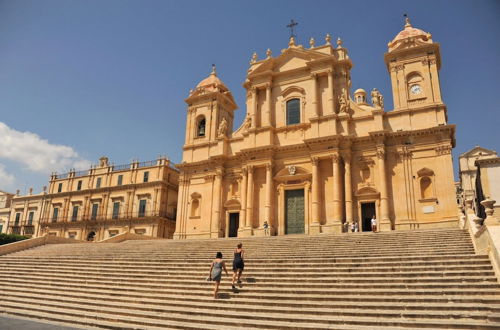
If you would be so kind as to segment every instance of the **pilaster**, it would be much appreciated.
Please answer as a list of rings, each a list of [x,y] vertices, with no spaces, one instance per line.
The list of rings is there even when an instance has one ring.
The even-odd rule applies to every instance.
[[[319,177],[319,169],[318,171],[319,160],[316,156],[311,159],[312,167],[312,215],[311,224],[309,230],[309,234],[316,234],[320,232],[320,226],[319,219],[320,221],[319,190],[319,186],[320,182]]]

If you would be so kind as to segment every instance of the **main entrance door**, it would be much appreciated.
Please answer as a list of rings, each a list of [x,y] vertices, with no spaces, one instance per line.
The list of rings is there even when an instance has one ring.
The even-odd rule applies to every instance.
[[[229,216],[229,229],[228,236],[231,237],[237,237],[237,234],[239,226],[239,213],[230,213]]]
[[[304,189],[300,189],[296,190],[285,190],[285,210],[286,234],[302,234],[305,232],[304,223]]]
[[[373,202],[369,203],[363,203],[361,204],[362,222],[362,231],[370,231],[372,230],[371,225],[371,220],[374,215],[376,215],[375,208],[375,204],[376,203]]]

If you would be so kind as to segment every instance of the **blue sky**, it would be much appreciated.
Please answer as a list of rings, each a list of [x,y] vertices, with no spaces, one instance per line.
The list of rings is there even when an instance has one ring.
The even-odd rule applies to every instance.
[[[61,173],[72,167],[87,167],[104,154],[117,164],[128,163],[134,158],[150,160],[163,153],[179,163],[184,136],[186,106],[183,100],[190,89],[209,74],[212,62],[216,64],[219,76],[231,90],[240,108],[236,113],[237,127],[242,122],[245,112],[243,83],[249,60],[255,50],[261,59],[269,47],[275,55],[287,46],[289,32],[285,26],[292,18],[299,22],[297,29],[299,43],[307,45],[310,37],[322,44],[326,32],[342,38],[354,64],[352,72],[353,90],[378,88],[385,96],[386,109],[392,109],[390,81],[383,59],[388,43],[404,26],[403,13],[409,13],[413,26],[433,34],[433,41],[441,43],[442,67],[440,74],[443,97],[448,107],[448,122],[457,125],[455,157],[477,144],[500,151],[499,115],[500,107],[500,1],[427,0],[411,1],[255,1],[51,0],[0,0],[0,190],[25,192],[30,186],[39,192],[53,169]]]

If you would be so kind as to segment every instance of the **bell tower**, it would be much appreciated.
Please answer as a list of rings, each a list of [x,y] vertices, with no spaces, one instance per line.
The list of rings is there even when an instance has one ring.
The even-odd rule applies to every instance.
[[[410,23],[409,18],[406,18],[406,23],[404,28],[392,41],[388,43],[388,51],[384,57],[391,78],[394,106],[394,110],[420,107],[430,105],[438,105],[443,103],[441,97],[439,77],[439,71],[441,66],[440,49],[439,44],[432,41],[431,34],[413,27]]]
[[[231,135],[233,127],[234,111],[237,107],[231,93],[224,83],[217,77],[215,65],[212,65],[212,71],[208,77],[201,81],[185,100],[188,106],[187,112],[186,131],[183,160],[189,161],[190,157],[186,158],[188,151],[194,148],[198,149],[205,146],[209,146],[215,142]]]

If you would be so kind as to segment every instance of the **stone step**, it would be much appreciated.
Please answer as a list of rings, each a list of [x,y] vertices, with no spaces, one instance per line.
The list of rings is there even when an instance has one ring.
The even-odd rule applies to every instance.
[[[435,278],[418,278],[410,280],[403,278],[392,278],[388,280],[385,278],[353,279],[349,277],[328,277],[316,279],[303,278],[299,283],[295,277],[280,278],[279,282],[265,279],[242,278],[244,285],[250,287],[265,287],[269,286],[276,287],[299,287],[303,286],[314,287],[370,287],[400,287],[404,288],[423,287],[441,287],[452,286],[456,287],[469,286],[471,287],[478,286],[497,288],[499,284],[494,276],[487,277],[479,276],[467,278],[459,276],[457,277]],[[95,285],[101,284],[117,286],[130,285],[149,288],[156,287],[161,287],[168,284],[188,285],[192,284],[203,285],[212,285],[205,282],[205,277],[201,278],[184,277],[152,279],[141,279],[140,282],[135,279],[117,278],[113,278],[98,276],[73,276],[69,278],[63,275],[53,274],[48,275],[44,274],[20,274],[14,278],[5,277],[6,283],[39,283],[50,283],[54,282],[75,284],[76,283],[94,284]]]
[[[425,255],[419,255],[402,257],[398,256],[370,257],[348,257],[350,256],[337,257],[307,258],[307,262],[344,263],[392,262],[438,261],[455,260],[459,259],[472,260],[482,259],[489,261],[488,256],[484,255],[467,254]],[[146,258],[131,258],[127,257],[109,258],[99,258],[93,257],[83,258],[63,257],[65,258],[53,257],[0,257],[0,261],[7,260],[15,260],[34,262],[76,262],[81,263],[82,259],[89,262],[123,262],[144,263],[183,262],[189,262],[210,263],[214,257],[194,258],[154,258],[150,257]],[[246,260],[252,260],[264,263],[292,263],[305,260],[303,256],[301,257],[289,257],[285,259],[281,258],[270,258],[264,257],[258,258],[254,257]]]
[[[424,246],[423,247],[415,246],[410,247],[378,248],[373,246],[361,247],[348,247],[341,249],[336,247],[320,249],[316,250],[312,249],[290,250],[280,249],[268,250],[256,248],[245,248],[245,254],[249,256],[276,255],[274,256],[287,255],[302,256],[302,252],[312,256],[320,256],[343,255],[347,256],[352,255],[392,255],[394,254],[394,250],[398,250],[398,255],[417,255],[420,253],[427,253],[431,252],[436,255],[445,254],[450,254],[469,253],[474,251],[473,247],[468,245],[450,247]],[[233,249],[224,249],[217,246],[211,248],[206,248],[201,251],[172,251],[158,247],[155,251],[129,251],[119,250],[115,251],[108,249],[93,252],[97,256],[102,256],[109,257],[126,255],[129,257],[138,257],[151,255],[155,257],[205,257],[214,255],[218,250],[226,255],[232,255]],[[77,256],[86,257],[93,256],[93,253],[87,252],[82,252],[60,251],[58,252],[53,252],[53,256],[66,257],[70,257]],[[25,256],[48,255],[52,251],[37,251],[37,253],[25,254]],[[19,254],[15,256],[23,256]]]
[[[47,245],[0,257],[3,294],[0,307],[9,313],[27,315],[47,320],[116,329],[146,328],[205,329],[358,329],[435,328],[472,329],[500,328],[500,287],[488,257],[476,255],[468,232],[463,230],[439,229],[428,230],[307,236],[303,235],[273,237],[175,241],[171,240],[129,241],[119,243]],[[223,251],[229,269],[235,245],[240,242],[244,243],[246,263],[242,286],[233,291],[230,287],[231,276],[224,276],[221,285],[221,299],[212,299],[213,283],[205,281],[214,252]]]
[[[419,303],[423,304],[430,303],[440,304],[461,303],[484,304],[500,305],[500,296],[487,294],[469,295],[440,295],[428,294],[426,295],[374,296],[364,292],[359,292],[356,294],[348,295],[328,294],[330,295],[318,294],[308,294],[304,295],[288,292],[279,294],[265,293],[241,292],[237,294],[230,296],[230,301],[239,303],[248,302],[257,303],[273,301],[276,306],[276,299],[278,299],[280,305],[283,304],[305,305],[313,303],[319,303],[323,304],[343,302],[364,303],[371,302],[380,304],[393,303]],[[119,297],[126,299],[140,300],[147,298],[161,299],[165,301],[197,301],[205,299],[211,299],[212,295],[211,290],[204,290],[201,292],[192,292],[188,290],[183,292],[178,291],[170,292],[161,292],[157,290],[153,292],[131,288],[112,288],[104,287],[100,288],[89,285],[85,287],[79,286],[64,286],[57,283],[52,284],[48,283],[43,283],[35,285],[31,285],[28,283],[19,283],[15,287],[9,286],[10,291],[17,290],[23,292],[27,290],[53,290],[57,292],[74,292],[80,294],[106,295],[112,299]],[[221,292],[231,293],[230,283],[223,283],[221,286]]]
[[[267,310],[271,309],[275,312],[290,313],[296,313],[300,310],[305,311],[309,314],[330,313],[332,308],[337,309],[357,309],[364,310],[368,309],[401,310],[409,311],[414,310],[424,310],[445,311],[449,310],[460,311],[480,311],[494,313],[500,313],[500,299],[497,304],[467,303],[453,302],[450,306],[450,303],[424,303],[386,302],[382,306],[378,303],[368,302],[357,302],[353,303],[333,301],[329,302],[291,302],[277,306],[275,301],[271,300],[260,300],[258,305],[251,301],[235,297],[231,299],[221,299],[215,300],[209,297],[199,297],[186,301],[170,299],[159,299],[143,297],[131,300],[118,296],[83,292],[62,291],[54,292],[53,290],[41,289],[33,289],[28,293],[19,288],[11,288],[7,287],[3,290],[12,296],[27,297],[32,297],[39,296],[44,299],[53,299],[56,301],[66,298],[71,299],[88,299],[100,301],[112,302],[118,304],[140,302],[144,306],[147,304],[151,304],[161,308],[161,306],[193,307],[221,309],[237,311],[241,310],[246,311],[261,311],[263,306],[268,306]]]
[[[248,318],[268,318],[283,319],[287,317],[295,319],[303,314],[311,316],[312,315],[323,318],[332,315],[350,317],[391,317],[440,319],[443,318],[464,318],[496,322],[500,321],[500,314],[496,313],[500,311],[500,307],[488,310],[476,311],[470,311],[465,318],[463,312],[450,307],[446,310],[435,311],[423,310],[407,310],[409,309],[396,310],[379,307],[369,310],[362,308],[312,308],[296,307],[292,308],[282,307],[269,307],[264,310],[258,306],[241,308],[237,306],[222,306],[212,303],[197,305],[189,305],[185,304],[181,306],[166,304],[159,305],[155,304],[147,303],[143,301],[122,303],[91,299],[84,297],[50,297],[48,300],[44,295],[36,294],[20,294],[9,296],[6,301],[20,302],[31,300],[37,301],[37,298],[44,302],[50,301],[50,304],[66,306],[70,304],[81,305],[105,308],[119,308],[127,310],[131,313],[150,312],[154,313],[173,312],[182,314],[186,313],[191,314],[195,312],[199,314],[208,315],[212,315],[213,311],[221,311],[220,315],[227,318],[237,317],[239,315]]]
[[[319,283],[299,282],[277,283],[272,281],[253,283],[244,282],[244,286],[246,290],[252,290],[256,288],[272,288],[275,290],[294,291],[306,288],[312,289],[311,292],[315,292],[321,289],[346,289],[351,290],[358,289],[362,290],[371,289],[426,290],[459,289],[500,289],[500,283],[495,282],[453,283],[443,281],[436,283],[387,283],[387,281],[380,283],[375,282],[371,283],[358,284],[347,281],[343,283],[333,283],[326,281]],[[129,286],[145,290],[180,289],[196,288],[197,289],[210,287],[214,284],[201,280],[175,280],[154,282],[141,280],[141,282],[133,281],[111,281],[100,278],[85,277],[66,279],[65,277],[56,275],[48,276],[21,275],[13,279],[6,280],[5,284],[9,284],[13,285],[20,282],[28,284],[47,283],[58,283],[61,285],[91,285],[95,287],[116,287]]]
[[[368,295],[392,296],[411,295],[417,296],[434,294],[437,295],[452,295],[471,296],[484,294],[500,296],[500,290],[496,288],[439,288],[435,289],[429,288],[415,289],[417,288],[384,288],[380,289],[370,288],[365,288],[362,293]],[[360,290],[356,288],[327,289],[323,288],[316,289],[305,286],[296,288],[289,287],[285,292],[302,295],[318,295],[322,294],[326,299],[329,296],[339,296],[360,294]],[[164,294],[182,293],[189,294],[208,294],[210,290],[202,286],[190,286],[192,287],[169,285],[164,285],[163,288],[156,288],[153,292]],[[280,288],[268,287],[263,288],[257,287],[252,287],[248,288],[244,286],[243,289],[238,290],[240,296],[247,295],[278,295],[284,291]],[[112,291],[123,291],[138,292],[150,294],[152,290],[148,288],[132,287],[113,287]],[[69,289],[82,286],[81,284],[55,282],[57,283],[53,283],[59,287]],[[88,283],[83,286],[89,289],[105,290],[109,288],[105,285],[93,284]],[[25,287],[30,286],[30,282],[16,283],[17,287],[21,285]],[[31,287],[40,287],[40,284],[31,284]],[[5,284],[13,282],[7,280]],[[229,286],[229,281],[227,281],[225,285]]]
[[[246,271],[261,272],[269,271],[274,273],[301,272],[305,275],[312,272],[351,272],[355,271],[366,272],[390,272],[397,271],[401,272],[412,271],[425,271],[429,269],[429,265],[421,266],[409,266],[404,264],[388,266],[366,266],[362,264],[350,265],[352,264],[312,264],[293,267],[287,267],[279,266],[271,267],[254,262],[254,263],[246,261],[245,264]],[[126,267],[122,266],[106,265],[86,265],[84,271],[89,273],[102,272],[110,273],[114,272],[129,273],[133,274],[140,273],[146,275],[153,275],[170,274],[173,267],[177,271],[204,272],[210,265],[207,263],[203,265],[192,265],[188,264],[184,265],[149,267],[130,266]],[[11,265],[5,264],[2,270],[9,271],[35,271],[40,270],[47,271],[51,270],[66,271],[82,271],[81,265],[59,265],[55,266],[49,265],[23,264]],[[442,266],[436,265],[432,266],[433,271],[451,271],[488,270],[492,270],[492,264],[476,264],[446,265]],[[232,267],[230,262],[225,264],[228,269]]]
[[[302,314],[298,316],[288,315],[277,313],[250,313],[246,312],[232,313],[227,312],[215,314],[213,310],[207,309],[191,309],[170,307],[166,310],[154,311],[143,309],[139,311],[118,307],[94,306],[87,304],[66,302],[63,309],[59,303],[45,300],[24,298],[19,300],[9,297],[7,301],[0,302],[0,306],[11,305],[18,306],[22,305],[24,309],[29,309],[39,310],[43,308],[49,308],[53,311],[65,314],[74,313],[86,314],[91,313],[99,315],[99,318],[123,319],[132,317],[136,319],[144,318],[146,322],[155,325],[165,320],[170,321],[188,320],[226,326],[237,325],[271,328],[303,328],[313,324],[318,328],[326,329],[331,324],[361,324],[372,323],[374,319],[378,319],[378,325],[385,325],[390,318],[390,324],[399,326],[410,321],[414,325],[429,325],[435,323],[439,324],[442,319],[454,326],[461,327],[478,325],[477,320],[489,319],[484,313],[470,312],[465,317],[465,314],[455,313],[450,316],[439,313],[427,313],[427,317],[412,312],[389,315],[385,317],[378,312],[375,317],[356,315],[352,318],[344,315],[338,316],[322,316]],[[496,321],[490,320],[488,326],[500,326]],[[400,324],[394,324],[398,319]],[[432,320],[433,316],[439,320]]]
[[[361,265],[366,267],[371,266],[396,266],[400,265],[411,266],[426,266],[469,265],[488,265],[491,263],[486,255],[478,255],[473,258],[469,257],[459,258],[452,260],[445,259],[427,260],[387,261],[377,261],[373,260],[369,261],[342,259],[316,259],[298,260],[246,259],[246,263],[266,265],[271,263],[276,264],[282,267],[302,267],[312,265],[321,265],[325,264],[332,265],[353,265],[351,266]],[[98,260],[87,259],[90,265],[97,266],[103,265],[107,266],[134,267],[167,267],[183,265],[201,266],[205,268],[210,259],[200,260],[193,260],[179,259],[171,260],[167,259],[161,262],[155,261],[150,261],[146,262],[142,260],[133,261],[133,259],[125,260],[116,260],[112,259],[106,260]],[[38,260],[15,258],[1,258],[2,265],[10,266],[23,265],[40,265],[43,261],[43,265],[52,266],[81,265],[81,261],[72,259],[60,260],[48,259]],[[230,258],[227,262],[231,262]]]

